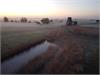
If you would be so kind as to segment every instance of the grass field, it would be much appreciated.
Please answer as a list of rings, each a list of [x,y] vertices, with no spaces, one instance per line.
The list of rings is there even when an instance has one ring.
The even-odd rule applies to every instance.
[[[64,73],[98,73],[98,60],[99,42],[98,44],[99,38],[99,29],[97,28],[84,27],[74,26],[59,26],[61,25],[49,26],[46,25],[42,26],[33,26],[31,25],[27,26],[27,23],[25,27],[23,23],[19,24],[21,25],[17,24],[14,27],[13,24],[8,23],[4,24],[6,23],[2,24],[1,37],[1,57],[2,61],[19,53],[26,50],[35,45],[45,40],[48,40],[56,44],[59,48],[51,47],[49,48],[47,52],[37,57],[28,63],[27,65],[20,69],[18,73],[61,73],[59,74]],[[88,63],[85,61],[89,60],[94,63]],[[93,54],[89,56],[87,53]],[[85,70],[82,69],[86,68],[85,69]],[[97,65],[92,65],[95,64]],[[96,71],[94,70],[97,69]]]
[[[54,47],[49,47],[48,51],[41,55],[37,57],[31,61],[17,73],[20,73],[25,74],[25,73],[29,74],[30,73],[35,74],[33,73],[38,74],[36,73],[41,74],[41,73],[44,74],[75,74],[79,73],[86,74],[93,74],[98,73],[99,69],[98,71],[98,59],[99,61],[98,56],[99,46],[98,39],[99,41],[98,34],[98,29],[92,28],[93,29],[89,28],[85,28],[70,26],[72,27],[68,26],[70,27],[63,27],[59,29],[55,30],[54,30],[48,34],[48,37],[53,37],[53,43],[55,43],[60,48]]]
[[[1,46],[1,50],[2,60],[6,59],[7,58],[16,54],[17,53],[22,52],[20,51],[25,50],[31,46],[37,44],[35,43],[40,42],[45,39],[46,39],[46,35],[48,34],[48,31],[50,31],[54,28],[56,27],[42,26],[38,27],[40,26],[31,26],[33,25],[27,26],[28,25],[24,26],[22,22],[20,25],[15,23],[15,25],[12,25],[12,22],[10,26],[9,22],[7,25],[7,23],[3,25],[2,24],[1,37],[1,42],[2,42]]]

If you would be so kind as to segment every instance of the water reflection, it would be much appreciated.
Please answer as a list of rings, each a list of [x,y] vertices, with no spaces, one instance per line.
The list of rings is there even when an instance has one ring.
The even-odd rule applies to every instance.
[[[6,74],[9,73],[7,74],[12,73],[16,73],[20,68],[24,66],[31,60],[37,56],[43,53],[49,49],[47,48],[51,45],[56,45],[46,41],[42,43],[35,47],[28,49],[30,50],[24,51],[24,52],[17,55],[10,59],[4,61],[1,65],[1,72],[5,74]]]

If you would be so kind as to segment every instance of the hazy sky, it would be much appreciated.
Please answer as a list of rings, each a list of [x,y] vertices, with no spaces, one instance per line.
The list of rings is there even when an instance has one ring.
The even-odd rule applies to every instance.
[[[99,11],[99,6],[100,0],[0,0],[0,16],[28,16],[43,17],[65,17],[69,16],[76,17],[98,17],[99,13],[100,9]]]

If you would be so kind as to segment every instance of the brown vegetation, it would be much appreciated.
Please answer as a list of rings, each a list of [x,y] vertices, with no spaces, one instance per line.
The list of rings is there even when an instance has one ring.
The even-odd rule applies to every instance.
[[[53,30],[48,31],[45,35],[46,35],[45,39],[51,42],[52,42],[58,46],[50,46],[48,49],[48,51],[39,56],[38,56],[27,64],[16,73],[18,73],[27,74],[25,73],[30,74],[38,74],[36,73],[41,74],[74,74],[83,73],[84,71],[83,64],[84,66],[85,58],[85,51],[89,49],[91,50],[91,51],[95,49],[96,50],[97,50],[98,44],[92,43],[90,42],[94,42],[97,38],[98,41],[98,31],[99,33],[98,29],[94,28],[83,28],[76,26],[71,26],[63,27],[62,25],[62,27],[51,29]],[[93,61],[94,63],[95,61],[94,59],[98,57],[98,55],[97,57],[93,56]],[[94,71],[93,67],[92,70],[89,68],[90,71]],[[94,52],[95,55],[97,55],[97,53],[98,52]],[[95,47],[91,47],[94,45],[96,45]],[[97,64],[96,66],[99,64],[95,63]],[[86,70],[88,69],[86,68],[85,68]],[[88,33],[88,37],[87,35]],[[94,37],[95,35],[95,39]]]
[[[53,40],[53,44],[54,43],[59,47],[53,47],[51,46],[49,47],[47,52],[37,57],[30,62],[23,68],[17,73],[35,73],[52,74],[75,74],[83,72],[83,65],[85,61],[84,56],[84,52],[86,47],[87,48],[88,41],[87,41],[88,36],[84,36],[83,34],[83,37],[78,36],[77,37],[75,33],[79,33],[80,31],[80,33],[84,32],[90,34],[93,32],[93,34],[96,33],[95,35],[98,35],[98,31],[97,29],[86,28],[74,27],[65,27],[63,28],[64,27],[53,30],[52,31],[48,33],[47,37],[49,37],[48,41],[49,40],[51,39]]]

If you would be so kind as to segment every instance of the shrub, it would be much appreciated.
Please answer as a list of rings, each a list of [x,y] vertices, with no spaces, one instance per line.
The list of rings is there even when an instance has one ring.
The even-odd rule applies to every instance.
[[[40,21],[44,24],[49,24],[50,21],[49,18],[44,18]]]
[[[36,24],[42,24],[38,21],[35,21]]]
[[[4,17],[4,22],[9,22],[9,19],[6,17]]]
[[[14,22],[12,19],[11,22]]]
[[[27,18],[21,18],[21,22],[25,22],[26,23],[27,22]]]
[[[31,21],[28,21],[28,23],[31,23]]]
[[[53,22],[53,20],[50,20],[50,22]]]

